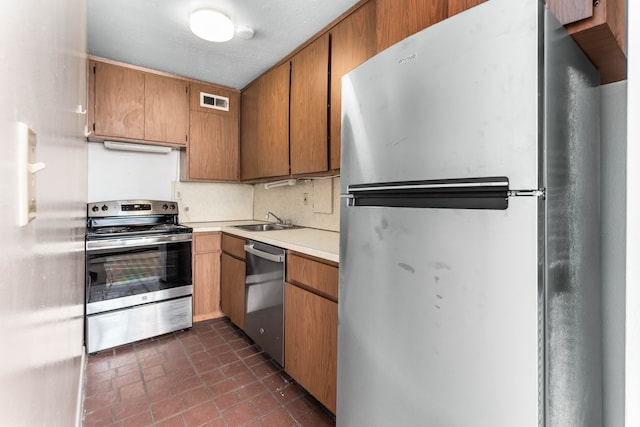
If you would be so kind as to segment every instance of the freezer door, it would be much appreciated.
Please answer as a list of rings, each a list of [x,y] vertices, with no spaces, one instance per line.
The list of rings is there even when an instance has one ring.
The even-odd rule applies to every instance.
[[[539,325],[540,283],[538,252],[537,198],[525,197],[511,201],[509,210],[432,209],[349,207],[342,200],[339,294],[338,383],[337,425],[343,427],[375,426],[538,427],[540,356]]]
[[[342,155],[341,182],[343,195],[348,184],[497,176],[508,176],[513,188],[524,189],[540,188],[538,180],[540,136],[539,129],[539,99],[542,73],[539,58],[541,50],[538,27],[541,23],[541,2],[526,0],[492,0],[430,27],[382,52],[342,78]]]

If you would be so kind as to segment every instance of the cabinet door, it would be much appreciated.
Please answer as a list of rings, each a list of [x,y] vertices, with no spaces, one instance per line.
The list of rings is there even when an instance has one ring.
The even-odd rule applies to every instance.
[[[222,316],[220,308],[220,265],[221,243],[221,233],[216,232],[212,233],[194,233],[193,240],[193,320],[195,322]]]
[[[341,111],[342,76],[374,55],[376,43],[375,22],[375,6],[373,2],[369,2],[343,20],[330,31],[331,35],[331,85],[330,108],[330,170],[336,170],[340,168]]]
[[[336,409],[337,355],[338,304],[289,283],[285,283],[285,371],[328,409],[334,413]]]
[[[244,180],[257,178],[261,177],[258,169],[259,149],[258,111],[260,103],[260,80],[257,80],[249,87],[242,92],[241,99],[241,178]]]
[[[381,51],[392,45],[413,34],[446,18],[447,16],[447,2],[439,0],[376,0],[377,52]]]
[[[290,127],[290,149],[291,175],[328,171],[328,84],[329,34],[324,34],[293,57],[291,61]]]
[[[107,136],[143,140],[145,119],[144,108],[144,86],[145,76],[143,72],[107,63],[95,62],[94,66],[95,74],[94,78],[95,86],[94,134],[100,136]]]
[[[448,11],[447,16],[449,17],[461,12],[486,1],[487,0],[448,0]]]
[[[220,274],[220,252],[213,252],[209,253],[194,254],[193,285],[193,321],[196,322],[221,316],[219,305],[220,298],[219,294],[220,290],[219,282]]]
[[[244,260],[246,255],[244,247],[246,240],[243,238],[238,237],[224,233],[222,235],[222,251],[230,255],[239,259]]]
[[[145,141],[157,141],[183,145],[187,145],[187,138],[189,127],[189,108],[188,85],[184,80],[151,74],[146,74],[144,87],[145,93]]]
[[[222,312],[228,316],[230,320],[240,328],[244,330],[245,292],[245,262],[235,258],[222,252],[221,261],[220,287],[221,291],[221,306]]]
[[[287,62],[264,74],[242,93],[241,147],[242,161],[241,165],[242,179],[250,179],[289,175],[289,82],[290,66]]]
[[[258,169],[259,177],[266,177],[283,176],[289,174],[289,99],[290,63],[286,62],[262,76],[260,80],[260,95],[258,113],[258,132],[259,144]]]
[[[192,83],[189,90],[190,94],[190,122],[189,131],[190,139],[186,152],[180,154],[186,161],[181,169],[181,180],[208,181],[238,181],[240,177],[239,136],[240,92],[219,86]],[[200,100],[201,93],[227,98],[228,111],[217,108],[211,108],[201,105]]]
[[[233,181],[239,179],[239,161],[237,123],[231,118],[222,114],[208,113],[197,111],[191,111],[190,126],[190,132],[191,139],[187,151],[187,166],[188,180],[222,180]]]

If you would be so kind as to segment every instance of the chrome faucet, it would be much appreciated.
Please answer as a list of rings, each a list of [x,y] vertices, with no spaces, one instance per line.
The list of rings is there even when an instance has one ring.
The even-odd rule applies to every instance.
[[[269,219],[269,215],[273,216],[277,221],[277,224],[284,224],[286,223],[282,220],[272,212],[271,211],[267,211],[265,214],[265,220],[267,220]]]

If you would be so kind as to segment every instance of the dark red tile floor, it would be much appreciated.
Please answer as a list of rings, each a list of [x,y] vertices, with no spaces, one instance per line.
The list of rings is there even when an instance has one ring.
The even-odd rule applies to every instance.
[[[88,359],[84,407],[84,427],[137,427],[142,426],[165,427],[219,427],[276,427],[297,426],[314,427],[335,426],[335,418],[331,415],[264,354],[237,328],[226,318],[195,323],[191,330],[174,333],[90,355]]]

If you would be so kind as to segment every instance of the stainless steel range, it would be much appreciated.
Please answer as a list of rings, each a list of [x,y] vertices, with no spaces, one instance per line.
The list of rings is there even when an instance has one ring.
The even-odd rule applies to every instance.
[[[126,200],[118,201],[95,202],[87,204],[86,263],[86,346],[89,353],[152,337],[192,326],[192,270],[191,257],[192,229],[178,223],[178,204],[172,201]]]

